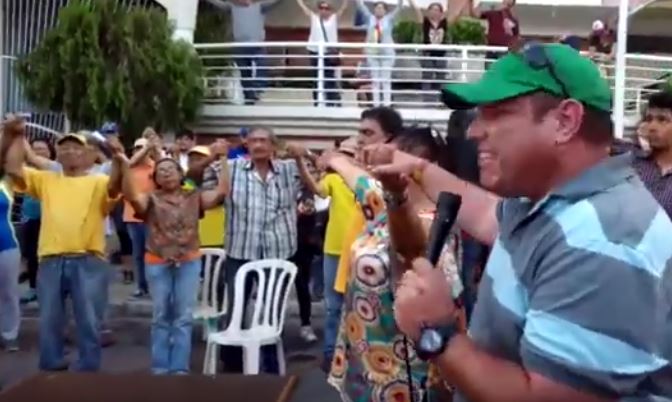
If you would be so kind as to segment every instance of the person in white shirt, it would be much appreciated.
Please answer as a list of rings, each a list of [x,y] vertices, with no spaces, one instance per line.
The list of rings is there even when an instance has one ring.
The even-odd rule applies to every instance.
[[[326,43],[331,44],[338,43],[338,19],[343,13],[347,6],[347,0],[343,0],[338,10],[335,12],[329,0],[318,0],[317,5],[318,12],[313,11],[305,4],[303,0],[296,0],[300,8],[310,19],[310,31],[308,41],[310,45],[306,47],[310,55],[310,60],[313,72],[316,79],[313,84],[313,100],[318,107],[317,75],[318,73],[318,47],[315,43]],[[339,48],[331,46],[325,48],[324,59],[324,98],[326,102],[326,106],[340,106],[340,95],[338,82],[336,79],[336,71],[340,64]]]

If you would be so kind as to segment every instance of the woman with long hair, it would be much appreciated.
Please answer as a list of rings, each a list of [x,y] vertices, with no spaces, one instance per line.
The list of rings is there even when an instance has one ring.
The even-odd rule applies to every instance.
[[[222,174],[215,189],[206,191],[184,188],[183,183],[185,175],[179,163],[171,157],[157,160],[152,176],[154,190],[149,193],[136,193],[127,160],[123,154],[118,154],[114,157],[123,162],[123,193],[137,215],[144,220],[147,230],[145,261],[146,276],[153,303],[153,315],[151,340],[152,360],[152,372],[156,374],[185,374],[189,372],[192,328],[192,312],[197,299],[201,268],[201,262],[198,225],[203,212],[220,204],[229,190],[228,175]],[[227,164],[225,152],[221,163]]]
[[[330,373],[329,382],[339,390],[344,401],[421,401],[426,394],[432,399],[440,392],[434,381],[437,377],[426,362],[419,359],[394,322],[393,295],[397,281],[417,250],[417,241],[398,234],[401,228],[392,219],[400,201],[382,187],[381,183],[346,157],[334,153],[326,156],[324,162],[339,174],[353,191],[367,221],[367,227],[351,247],[349,280],[344,296],[343,313]],[[442,139],[434,137],[430,129],[410,129],[391,140],[397,147],[431,162],[437,162],[443,148]],[[405,194],[408,207],[415,217],[413,224],[420,224],[425,238],[434,215],[435,205],[416,184],[409,183]],[[458,241],[457,236],[452,236],[441,255],[439,265],[454,286],[455,298],[461,294],[457,253]]]
[[[14,197],[11,181],[5,170],[7,159],[11,157],[23,159],[23,142],[16,140],[16,136],[22,136],[25,131],[25,124],[21,119],[10,116],[2,125],[0,137],[0,341],[5,350],[12,352],[18,351],[18,337],[20,322],[19,291],[18,281],[21,261],[21,253],[11,217]]]
[[[36,289],[38,265],[38,242],[41,224],[41,219],[40,202],[34,198],[28,195],[24,195],[22,199],[21,208],[22,234],[21,239],[22,253],[26,266],[26,278],[29,284],[29,288],[20,300],[22,304],[33,302],[37,300],[37,294]],[[45,159],[53,160],[55,156],[55,152],[53,147],[47,140],[40,138],[31,140],[29,145],[33,153]]]
[[[395,63],[395,50],[390,47],[367,47],[364,49],[367,56],[367,64],[371,71],[373,102],[374,106],[386,105],[388,106],[392,104],[392,69]],[[370,11],[363,0],[357,0],[358,9],[362,14],[366,16],[367,24],[366,42],[370,44],[394,44],[393,33],[394,23],[402,7],[403,0],[398,0],[395,10],[389,11],[387,3],[380,1],[374,2],[373,12]]]

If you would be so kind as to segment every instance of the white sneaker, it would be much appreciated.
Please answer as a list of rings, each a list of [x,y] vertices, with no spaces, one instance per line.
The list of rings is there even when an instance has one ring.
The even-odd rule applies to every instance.
[[[306,342],[310,343],[314,342],[318,339],[313,330],[310,326],[302,326],[300,332],[300,337]]]

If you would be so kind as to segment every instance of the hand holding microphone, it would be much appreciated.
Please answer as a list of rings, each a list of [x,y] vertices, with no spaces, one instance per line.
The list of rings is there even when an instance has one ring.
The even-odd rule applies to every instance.
[[[455,222],[461,203],[461,197],[445,192],[440,194],[435,218],[430,229],[429,239],[427,249],[427,258],[418,258],[412,262],[413,269],[406,272],[402,278],[395,297],[395,319],[400,330],[410,338],[416,341],[417,349],[421,348],[420,339],[425,338],[434,339],[431,332],[454,323],[456,308],[453,300],[452,285],[447,279],[442,269],[435,268],[452,227]]]

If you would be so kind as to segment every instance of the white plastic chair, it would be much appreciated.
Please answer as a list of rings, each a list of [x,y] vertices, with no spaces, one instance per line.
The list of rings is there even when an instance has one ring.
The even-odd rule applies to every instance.
[[[243,373],[247,375],[259,374],[260,368],[260,346],[275,344],[277,349],[278,360],[280,375],[284,375],[286,371],[286,365],[281,337],[284,323],[288,296],[293,286],[297,271],[297,267],[291,262],[275,259],[266,259],[247,263],[241,267],[236,274],[235,281],[234,302],[232,308],[232,316],[229,324],[225,331],[210,333],[208,337],[204,365],[203,373],[213,375],[217,372],[218,350],[219,346],[237,346],[243,348]],[[249,328],[243,329],[244,318],[243,314],[245,286],[248,276],[257,276],[257,295]]]
[[[209,248],[202,248],[200,251],[204,259],[203,268],[203,280],[201,284],[199,306],[193,311],[193,319],[197,321],[201,321],[203,326],[203,340],[207,340],[207,336],[216,325],[218,318],[225,314],[228,309],[228,301],[226,297],[226,291],[224,286],[224,295],[222,309],[218,308],[219,283],[220,273],[223,264],[226,259],[226,254],[223,249]]]

